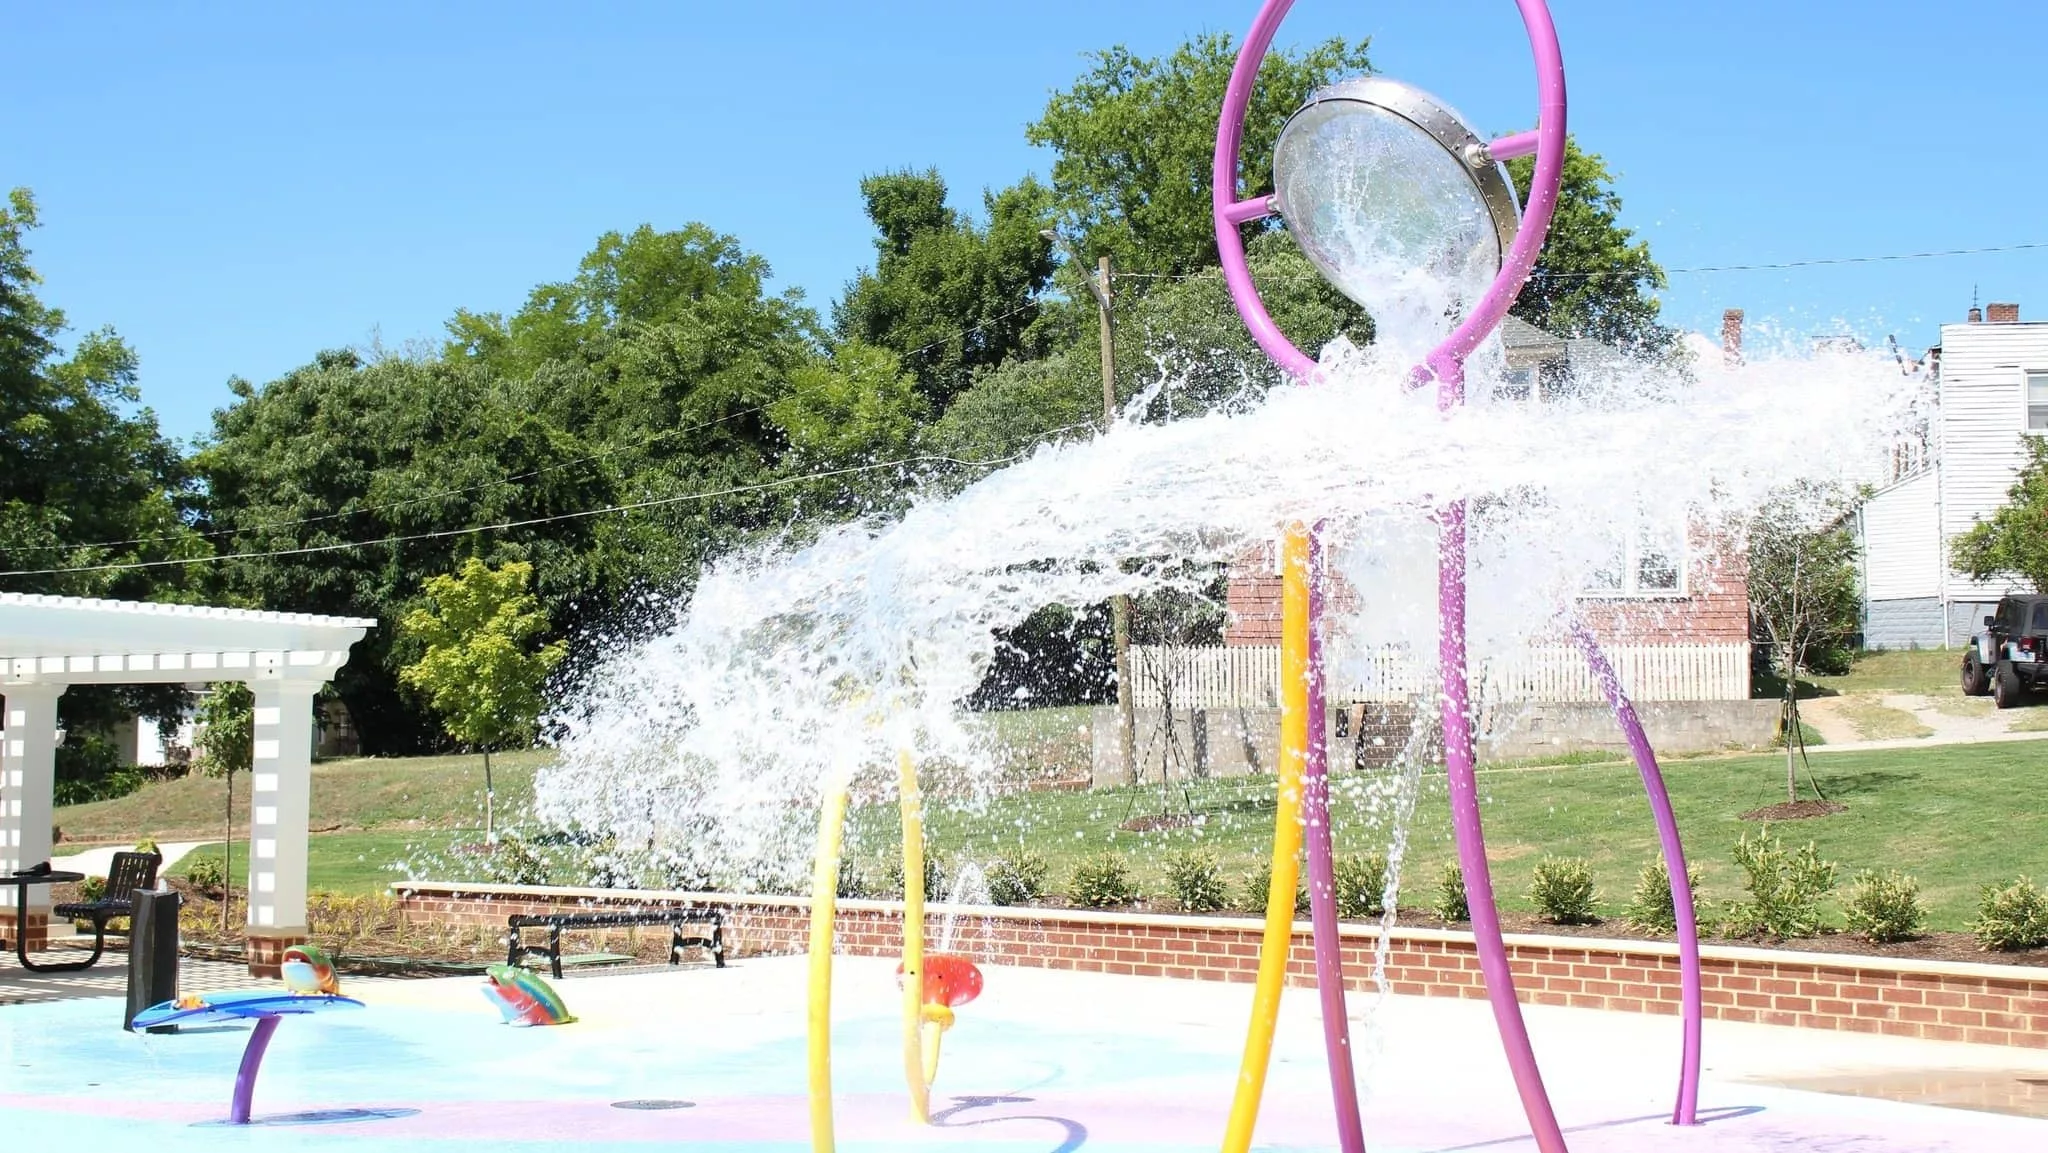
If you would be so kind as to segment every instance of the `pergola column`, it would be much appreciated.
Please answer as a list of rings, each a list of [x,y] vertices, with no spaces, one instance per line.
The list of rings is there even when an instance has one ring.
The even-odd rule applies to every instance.
[[[0,756],[0,871],[11,872],[48,861],[51,857],[57,738],[57,705],[66,685],[34,683],[0,685],[5,697],[5,754]],[[27,924],[18,927],[14,892],[6,892],[0,904],[0,927],[11,944],[19,931],[30,950],[46,947],[48,934],[49,890],[47,886],[30,887]]]
[[[259,680],[252,682],[254,709],[247,936],[249,969],[253,975],[277,977],[284,950],[309,938],[306,904],[313,700],[320,684],[301,680]]]

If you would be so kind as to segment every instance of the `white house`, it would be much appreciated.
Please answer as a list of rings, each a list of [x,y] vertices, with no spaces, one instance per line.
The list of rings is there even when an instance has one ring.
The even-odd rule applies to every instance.
[[[1929,353],[1936,392],[1923,443],[1900,447],[1884,484],[1859,512],[1857,525],[1863,562],[1865,644],[1873,648],[1956,647],[1966,643],[1999,598],[2017,587],[2002,581],[1978,582],[1951,570],[1948,561],[1951,541],[2002,505],[2024,459],[2023,435],[2048,435],[2048,322],[2021,322],[2016,304],[1991,304],[1981,312],[1973,307],[1968,322],[1941,326],[1941,344]]]

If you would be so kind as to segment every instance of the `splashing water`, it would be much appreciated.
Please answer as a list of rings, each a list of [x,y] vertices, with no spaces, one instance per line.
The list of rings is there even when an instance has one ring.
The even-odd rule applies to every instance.
[[[1642,526],[1693,525],[1695,534],[1738,533],[1748,513],[1784,484],[1854,478],[1912,417],[1914,391],[1888,360],[1838,346],[1723,365],[1719,350],[1696,338],[1662,365],[1612,358],[1576,372],[1571,391],[1536,404],[1495,399],[1507,379],[1498,339],[1473,358],[1467,408],[1440,415],[1432,388],[1411,390],[1411,366],[1433,333],[1382,333],[1381,345],[1326,349],[1327,380],[1313,388],[1280,388],[1234,409],[1167,424],[1124,422],[1093,440],[1050,446],[950,497],[920,500],[898,521],[837,526],[803,548],[763,548],[711,567],[666,634],[615,652],[561,708],[561,758],[537,780],[537,816],[655,846],[725,886],[786,888],[802,878],[821,789],[889,766],[896,748],[986,771],[993,759],[957,706],[982,681],[1000,631],[1050,603],[1084,606],[1164,587],[1200,592],[1187,561],[1224,565],[1296,518],[1324,520],[1335,574],[1358,595],[1328,618],[1338,655],[1389,643],[1434,652],[1437,559],[1431,510],[1455,498],[1472,501],[1470,631],[1475,655],[1554,635],[1559,613],[1605,564],[1617,541]],[[1333,680],[1364,684],[1370,668],[1333,668]]]
[[[964,906],[985,904],[990,894],[981,867],[973,862],[962,862],[947,899],[948,907],[937,942],[936,951],[942,953],[950,952],[953,947],[960,909]]]

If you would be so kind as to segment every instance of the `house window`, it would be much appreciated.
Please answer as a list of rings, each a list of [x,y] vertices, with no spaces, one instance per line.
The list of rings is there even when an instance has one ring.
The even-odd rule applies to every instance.
[[[1538,369],[1532,366],[1508,370],[1501,382],[1496,387],[1495,396],[1498,400],[1519,403],[1540,401],[1541,394]]]
[[[2048,372],[2031,372],[2026,375],[2026,428],[2030,431],[2048,432]]]
[[[1682,533],[1664,533],[1651,529],[1642,529],[1617,542],[1608,560],[1589,577],[1585,591],[1588,597],[1672,597],[1685,595],[1685,550]]]

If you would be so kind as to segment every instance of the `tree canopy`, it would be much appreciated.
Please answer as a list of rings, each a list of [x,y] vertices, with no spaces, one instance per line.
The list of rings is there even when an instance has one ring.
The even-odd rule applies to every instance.
[[[2048,438],[2024,434],[2022,438],[2025,460],[2008,492],[2008,500],[1987,519],[1979,521],[1952,542],[1952,559],[1957,570],[1981,581],[2001,578],[2025,580],[2038,592],[2048,593]]]
[[[474,565],[527,572],[534,645],[568,644],[572,664],[667,618],[662,606],[689,594],[706,562],[756,541],[796,540],[846,518],[886,516],[1056,437],[1092,436],[1103,409],[1095,298],[1086,283],[1100,254],[1113,257],[1114,394],[1126,406],[1165,373],[1171,380],[1134,419],[1169,421],[1257,397],[1280,378],[1235,317],[1220,277],[1210,213],[1211,147],[1236,47],[1228,35],[1206,35],[1156,57],[1117,47],[1089,56],[1073,83],[1054,92],[1024,138],[1050,151],[1049,171],[956,199],[942,172],[918,167],[879,168],[849,190],[873,227],[874,256],[821,318],[797,292],[776,290],[767,260],[709,222],[611,231],[509,313],[456,309],[437,350],[309,349],[306,363],[263,383],[233,379],[208,435],[187,454],[161,436],[141,398],[138,357],[110,328],[65,340],[64,315],[40,300],[25,238],[39,224],[34,199],[18,189],[0,212],[0,559],[9,589],[164,599],[207,599],[252,607],[375,617],[381,622],[335,681],[369,753],[445,748],[451,735],[399,678],[425,655],[424,641],[394,626],[427,604],[429,581]],[[1663,279],[1645,244],[1620,224],[1615,182],[1600,156],[1572,147],[1552,242],[1516,311],[1550,330],[1634,345],[1662,340],[1654,294]],[[1092,699],[1105,692],[1100,610],[1042,612],[1008,638],[980,701]],[[1276,220],[1246,226],[1250,267],[1279,326],[1311,353],[1338,336],[1369,343],[1372,320],[1317,276]],[[1339,40],[1268,54],[1248,119],[1241,169],[1246,195],[1270,193],[1272,148],[1287,117],[1313,89],[1371,69],[1366,43]],[[66,722],[101,724],[130,702],[85,689],[65,696]],[[167,717],[182,703],[173,692],[141,703]],[[1077,670],[1047,679],[1032,666]]]

